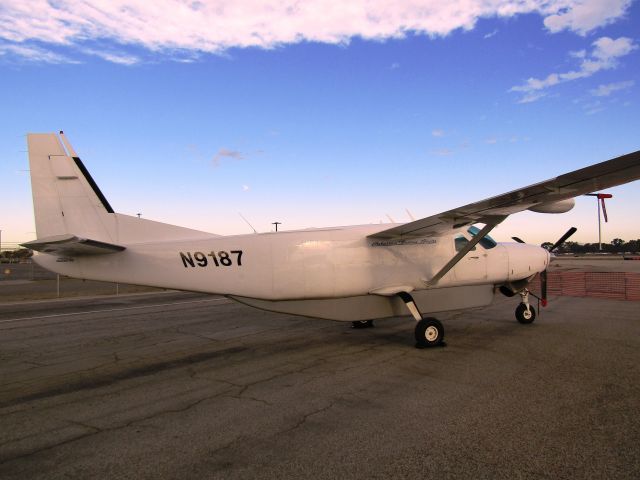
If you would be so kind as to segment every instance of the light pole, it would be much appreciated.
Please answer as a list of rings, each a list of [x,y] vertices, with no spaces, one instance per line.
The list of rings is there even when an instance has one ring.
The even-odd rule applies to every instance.
[[[612,198],[612,194],[600,193],[590,193],[584,195],[596,197],[598,210],[598,222],[599,250],[602,251],[601,228],[601,214],[600,212],[602,204],[602,213],[606,224],[608,220],[605,204],[605,199]]]
[[[275,225],[275,231],[278,232],[278,225],[282,223],[280,222],[279,222],[275,221],[277,222],[272,222],[273,225]]]

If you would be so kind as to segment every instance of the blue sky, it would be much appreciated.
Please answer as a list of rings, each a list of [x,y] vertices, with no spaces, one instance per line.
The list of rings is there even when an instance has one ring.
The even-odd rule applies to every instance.
[[[34,239],[25,133],[64,130],[116,211],[223,234],[250,233],[239,211],[260,231],[269,231],[277,219],[285,229],[355,224],[408,220],[406,208],[417,218],[498,194],[639,149],[640,3],[622,0],[523,2],[414,2],[401,7],[381,0],[364,4],[327,1],[300,8],[281,2],[175,2],[21,2],[5,1],[0,9],[0,130],[2,187],[0,225],[3,243]],[[597,239],[595,200],[582,197],[574,210],[564,215],[514,214],[493,235],[505,241],[513,234],[537,243],[558,238],[572,224],[580,229],[573,239],[587,243]],[[640,238],[640,182],[607,190],[615,196],[607,205],[610,220],[604,229],[604,240]]]

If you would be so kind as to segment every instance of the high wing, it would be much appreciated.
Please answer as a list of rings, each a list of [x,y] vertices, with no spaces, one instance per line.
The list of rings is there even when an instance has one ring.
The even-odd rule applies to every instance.
[[[74,235],[58,235],[43,238],[21,244],[21,246],[44,253],[52,254],[58,256],[68,257],[90,255],[97,255],[115,253],[125,250],[125,247],[105,242],[78,237]]]
[[[584,194],[619,185],[640,179],[640,150],[610,160],[564,174],[552,179],[506,193],[398,226],[369,235],[370,238],[385,239],[408,238],[442,234],[453,229],[476,223],[494,224],[511,214],[526,210],[537,205],[548,204],[565,200]]]

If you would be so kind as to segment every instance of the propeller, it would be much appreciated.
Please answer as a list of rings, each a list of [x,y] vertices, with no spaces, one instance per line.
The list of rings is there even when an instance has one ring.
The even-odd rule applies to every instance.
[[[543,307],[547,305],[547,271],[546,269],[540,273],[541,295],[540,299]],[[563,235],[548,249],[549,253],[553,253],[557,249],[570,237],[577,231],[577,227],[572,227]],[[511,238],[518,243],[527,243],[518,237],[514,236]],[[503,293],[507,294],[508,288],[505,287]]]
[[[547,269],[543,270],[545,271],[540,272],[541,294],[541,301],[543,307],[547,305]],[[571,227],[568,231],[549,248],[549,253],[552,253],[558,248],[570,237],[577,231],[577,227]]]
[[[554,244],[549,250],[549,252],[552,253],[559,247],[570,237],[577,231],[577,227],[572,227]]]

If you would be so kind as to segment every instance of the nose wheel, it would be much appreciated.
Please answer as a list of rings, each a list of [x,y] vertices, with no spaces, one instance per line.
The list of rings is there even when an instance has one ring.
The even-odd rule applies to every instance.
[[[534,307],[531,305],[527,305],[521,302],[515,310],[515,315],[518,322],[522,324],[529,324],[533,322],[536,317],[536,313]]]
[[[529,324],[533,322],[536,318],[536,314],[535,310],[533,306],[529,304],[529,292],[526,288],[520,293],[522,301],[518,306],[515,311],[515,316],[518,322],[522,324]]]

